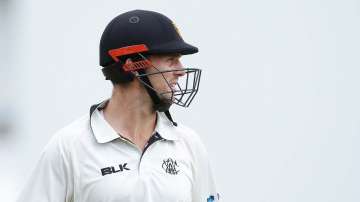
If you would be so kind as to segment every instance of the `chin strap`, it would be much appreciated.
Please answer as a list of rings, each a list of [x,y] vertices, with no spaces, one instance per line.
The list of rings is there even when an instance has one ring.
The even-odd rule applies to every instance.
[[[148,85],[143,85],[147,91],[153,102],[154,108],[155,110],[160,112],[164,112],[167,118],[171,121],[174,126],[175,126],[179,125],[175,122],[173,120],[170,113],[169,109],[171,105],[172,104],[168,104],[162,101],[161,100],[155,91],[152,89],[153,87],[148,77],[146,76],[142,76],[138,78]],[[145,70],[141,69],[137,71],[141,74],[145,74]]]
[[[168,110],[164,112],[167,117],[172,123],[174,126],[178,126],[179,125],[175,122],[174,122],[172,118],[169,110]]]

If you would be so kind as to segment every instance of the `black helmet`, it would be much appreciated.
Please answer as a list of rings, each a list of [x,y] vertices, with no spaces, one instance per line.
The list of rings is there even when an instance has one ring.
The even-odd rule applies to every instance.
[[[179,53],[183,55],[192,54],[198,52],[198,48],[184,42],[175,24],[167,17],[157,12],[141,10],[134,10],[119,15],[110,22],[105,29],[102,35],[100,43],[100,65],[104,67],[109,65],[115,62],[108,53],[111,50],[131,46],[143,44],[147,47],[148,51],[143,51],[150,54],[173,53]]]
[[[136,76],[145,87],[153,102],[155,110],[165,113],[172,122],[176,125],[173,121],[168,110],[172,103],[185,107],[189,106],[194,97],[197,93],[201,75],[201,70],[193,68],[184,68],[179,71],[185,71],[186,75],[183,87],[177,82],[177,89],[173,89],[169,92],[158,92],[153,87],[145,71],[146,68],[153,67],[159,71],[155,74],[164,74],[153,66],[146,56],[153,54],[164,54],[177,53],[183,55],[197,53],[198,49],[184,41],[174,23],[167,17],[157,12],[141,10],[134,10],[119,15],[110,22],[105,29],[102,35],[100,43],[100,65],[104,67],[102,70],[107,80],[111,80],[114,84],[131,82]],[[160,95],[170,93],[171,97],[168,101],[160,99]],[[126,58],[131,58],[133,62],[125,65]],[[163,77],[170,87],[169,82]],[[170,70],[174,72],[179,70]],[[136,70],[137,74],[133,74]]]

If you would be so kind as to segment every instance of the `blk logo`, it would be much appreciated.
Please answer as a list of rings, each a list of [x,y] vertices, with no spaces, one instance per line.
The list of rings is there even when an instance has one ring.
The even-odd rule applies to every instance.
[[[111,174],[124,171],[125,170],[131,170],[125,166],[127,166],[127,163],[123,163],[125,164],[119,164],[118,166],[114,167],[114,166],[102,168],[101,170],[102,176],[104,176],[108,174]]]
[[[177,171],[177,167],[179,167],[176,161],[170,158],[167,158],[169,159],[163,160],[162,168],[166,171],[165,172],[173,175],[177,175],[179,171],[178,169]]]

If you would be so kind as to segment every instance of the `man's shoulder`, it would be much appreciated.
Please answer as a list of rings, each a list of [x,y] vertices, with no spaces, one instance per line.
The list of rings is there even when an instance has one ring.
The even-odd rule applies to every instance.
[[[207,152],[202,140],[202,136],[199,135],[196,131],[189,127],[183,124],[178,124],[178,125],[175,130],[177,131],[177,134],[182,142],[184,142],[190,149],[195,151],[196,152],[200,152],[205,155],[206,155]]]
[[[87,115],[83,115],[61,129],[59,130],[54,134],[52,136],[45,149],[46,150],[51,148],[49,147],[57,147],[66,150],[70,150],[72,146],[77,144],[79,142],[86,138],[90,137],[89,134],[91,131],[89,124],[89,116]]]
[[[175,130],[177,133],[180,139],[182,139],[186,141],[192,141],[199,140],[200,138],[199,134],[193,129],[185,124],[179,123],[175,128]]]
[[[59,136],[65,139],[67,139],[71,140],[76,139],[85,133],[88,133],[90,130],[89,120],[89,116],[87,115],[83,115],[61,129],[59,130],[55,133],[55,136]]]

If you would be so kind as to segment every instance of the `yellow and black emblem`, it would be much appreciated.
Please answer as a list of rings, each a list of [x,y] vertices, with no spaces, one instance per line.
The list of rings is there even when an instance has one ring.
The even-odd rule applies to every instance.
[[[180,37],[181,39],[182,37],[178,28],[173,21],[172,23],[176,31]]]

